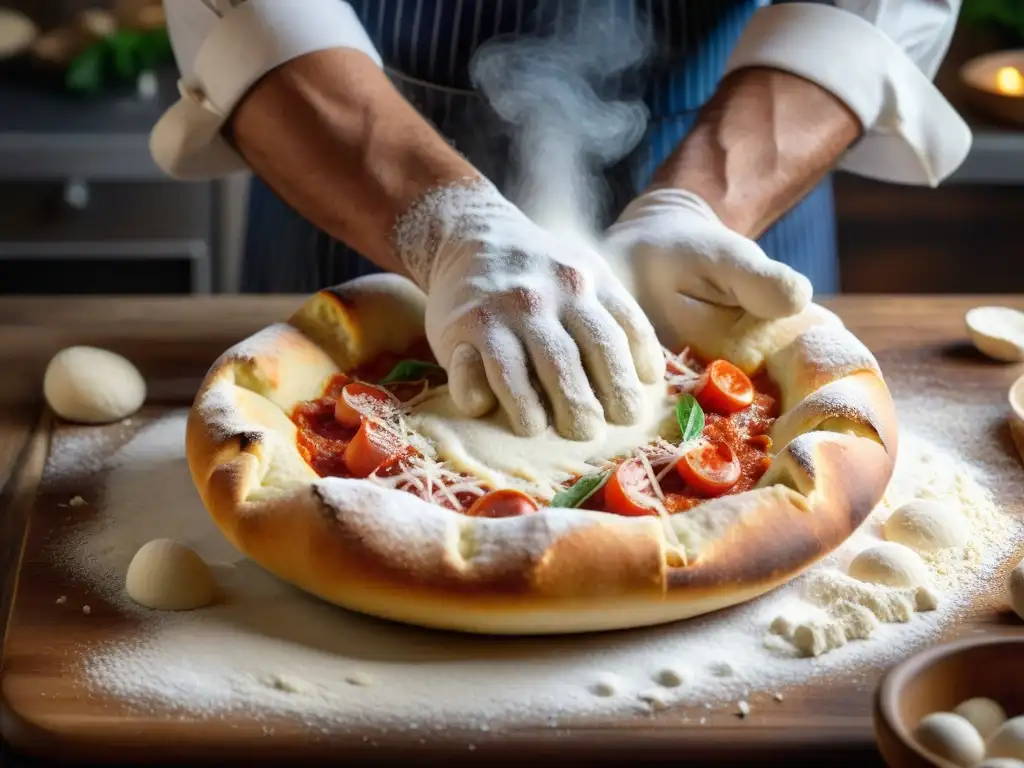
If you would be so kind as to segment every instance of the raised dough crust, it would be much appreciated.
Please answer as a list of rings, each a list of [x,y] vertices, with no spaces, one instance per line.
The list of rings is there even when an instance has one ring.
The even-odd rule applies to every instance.
[[[706,322],[667,344],[692,344],[703,355],[728,356],[727,349],[750,371],[765,365],[781,388],[785,411],[775,423],[776,459],[757,489],[710,501],[671,519],[685,552],[686,566],[674,563],[663,526],[657,518],[630,518],[583,510],[547,509],[521,518],[473,519],[365,481],[317,477],[296,451],[295,428],[287,414],[296,402],[317,397],[328,377],[388,351],[400,352],[422,336],[423,296],[410,282],[392,275],[373,275],[315,295],[285,324],[275,325],[226,352],[209,370],[190,414],[185,445],[192,476],[207,508],[231,542],[271,572],[334,604],[378,616],[427,626],[475,632],[518,634],[564,633],[642,626],[691,617],[751,599],[791,579],[847,539],[879,501],[890,478],[896,454],[896,423],[892,402],[873,357],[833,314],[814,306],[801,315],[774,323],[748,320],[731,310],[700,309]],[[731,337],[714,337],[713,323],[733,333]]]

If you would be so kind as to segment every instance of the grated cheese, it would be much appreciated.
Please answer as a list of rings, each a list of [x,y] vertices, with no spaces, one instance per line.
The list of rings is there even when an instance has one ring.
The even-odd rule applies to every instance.
[[[387,402],[365,395],[353,395],[343,389],[340,395],[350,407],[401,444],[412,448],[410,454],[400,460],[389,475],[382,476],[375,472],[367,479],[382,487],[406,491],[428,502],[450,507],[459,512],[465,512],[465,505],[459,501],[458,494],[471,494],[479,498],[487,492],[483,481],[453,470],[447,463],[435,460],[436,452],[431,441],[409,428],[405,419],[415,405],[434,394],[426,380],[423,390],[410,400],[403,403],[391,393]],[[664,504],[666,496],[660,482],[676,465],[683,455],[702,437],[675,445],[660,437],[654,444],[636,448],[634,454],[641,464],[651,487],[652,497],[643,491],[635,496],[636,503],[655,511],[664,527],[666,538],[686,562],[685,551],[671,522],[671,515]],[[663,347],[666,363],[666,382],[677,395],[691,391],[700,383],[702,374],[687,347],[675,354]],[[603,462],[603,468],[615,468],[616,462]],[[552,493],[562,490],[562,484],[553,484]]]
[[[682,393],[689,392],[696,388],[702,376],[702,372],[698,370],[697,365],[691,356],[688,347],[675,354],[668,349],[663,347],[666,364],[666,379],[670,386]]]

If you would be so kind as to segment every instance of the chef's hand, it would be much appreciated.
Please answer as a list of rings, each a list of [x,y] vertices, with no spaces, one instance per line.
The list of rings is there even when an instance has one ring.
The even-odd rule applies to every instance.
[[[766,256],[756,242],[726,227],[701,197],[681,189],[663,188],[649,191],[634,199],[606,234],[602,249],[616,273],[637,299],[658,332],[671,332],[678,323],[678,299],[680,294],[718,305],[741,308],[759,318],[772,319],[799,313],[810,301],[813,292],[809,280],[791,268]]]
[[[451,396],[461,412],[476,418],[500,405],[507,412],[514,430],[521,435],[534,435],[548,426],[542,393],[550,404],[557,432],[568,439],[582,440],[594,437],[605,422],[633,424],[641,413],[642,382],[653,383],[665,374],[663,352],[649,321],[604,260],[588,243],[563,240],[538,226],[486,181],[476,180],[429,195],[399,221],[395,245],[409,273],[427,293],[426,330],[429,343],[440,364],[447,369]]]

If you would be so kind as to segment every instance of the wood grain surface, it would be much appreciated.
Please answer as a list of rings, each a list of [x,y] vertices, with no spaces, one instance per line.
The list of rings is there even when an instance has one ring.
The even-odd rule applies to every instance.
[[[343,732],[315,733],[295,721],[255,722],[240,718],[169,717],[159,710],[141,716],[116,700],[89,692],[76,678],[71,660],[82,644],[131,635],[132,620],[91,597],[92,614],[56,609],[53,596],[66,593],[70,604],[86,599],[54,564],[44,545],[59,535],[68,518],[57,505],[88,489],[39,484],[52,423],[40,401],[40,380],[47,361],[61,347],[75,343],[95,344],[128,354],[143,369],[153,395],[143,414],[133,420],[133,429],[177,406],[186,405],[208,366],[229,344],[286,315],[302,300],[296,297],[202,299],[10,299],[0,304],[0,411],[0,481],[6,481],[0,500],[0,576],[18,582],[2,655],[3,735],[22,751],[54,759],[151,763],[183,760],[265,762],[343,758],[348,763],[402,760],[406,763],[561,762],[711,764],[720,765],[879,765],[871,726],[870,697],[881,669],[870,668],[821,684],[786,689],[784,703],[772,702],[770,691],[751,694],[752,715],[740,721],[729,708],[709,712],[706,726],[684,721],[684,712],[565,724],[556,729],[463,733],[453,730],[423,746],[409,734],[396,734],[372,746]],[[825,301],[876,354],[890,381],[912,381],[964,403],[998,406],[1023,367],[988,362],[970,348],[962,321],[966,309],[981,303],[1024,307],[1024,297],[896,297],[845,297]],[[978,601],[968,622],[950,629],[948,637],[1006,627],[995,598]],[[1008,423],[999,418],[986,435],[1009,452],[1015,451]],[[110,445],[122,444],[132,430],[114,425]],[[19,559],[27,519],[30,523],[26,547]],[[1012,511],[1024,515],[1024,498]]]

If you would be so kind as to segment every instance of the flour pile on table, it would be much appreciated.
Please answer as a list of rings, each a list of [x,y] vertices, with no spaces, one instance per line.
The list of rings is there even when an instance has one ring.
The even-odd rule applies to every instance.
[[[103,521],[82,526],[69,540],[54,544],[61,562],[87,585],[90,595],[103,596],[142,619],[133,641],[83,649],[81,661],[89,685],[146,707],[157,705],[205,714],[241,709],[255,716],[288,713],[313,725],[335,723],[373,729],[483,729],[530,724],[551,724],[576,717],[740,701],[753,692],[771,693],[791,684],[893,661],[930,640],[964,611],[975,594],[992,592],[994,573],[1022,537],[1019,525],[1000,513],[984,486],[1019,493],[1020,467],[991,444],[988,431],[1003,417],[1000,408],[961,411],[954,424],[935,416],[950,409],[950,401],[898,400],[902,436],[897,471],[885,500],[848,545],[796,581],[752,603],[675,625],[602,635],[549,638],[480,638],[433,632],[374,620],[327,605],[275,579],[231,548],[205,512],[188,474],[183,448],[185,412],[176,413],[145,428],[110,460]],[[851,556],[880,539],[880,525],[893,508],[916,496],[938,496],[963,517],[970,535],[963,545],[928,563],[931,601],[918,599],[916,592],[857,582],[844,573]],[[125,572],[133,555],[147,540],[169,537],[195,549],[212,567],[225,595],[218,605],[188,613],[150,613],[135,607],[124,593]],[[55,443],[50,472],[72,477],[77,467],[90,469],[91,446],[68,441]]]

